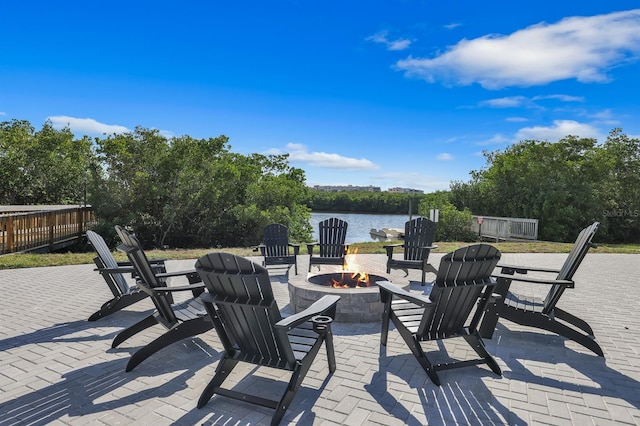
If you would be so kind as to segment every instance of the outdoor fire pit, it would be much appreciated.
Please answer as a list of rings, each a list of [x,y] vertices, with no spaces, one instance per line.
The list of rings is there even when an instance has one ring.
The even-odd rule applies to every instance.
[[[363,278],[364,274],[345,271],[312,275],[308,276],[306,280],[302,278],[290,278],[288,285],[290,297],[290,301],[295,313],[302,311],[326,294],[341,296],[337,306],[335,322],[358,323],[381,321],[383,306],[379,298],[379,290],[375,281],[386,281],[387,278],[376,275],[368,275],[368,287]]]

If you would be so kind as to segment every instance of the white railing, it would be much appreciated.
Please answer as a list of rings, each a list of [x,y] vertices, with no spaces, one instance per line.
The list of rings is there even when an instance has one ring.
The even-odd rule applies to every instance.
[[[520,239],[531,240],[537,240],[538,230],[538,219],[500,217],[478,216],[474,215],[471,229],[482,238],[491,238],[497,241],[504,240],[516,240]]]

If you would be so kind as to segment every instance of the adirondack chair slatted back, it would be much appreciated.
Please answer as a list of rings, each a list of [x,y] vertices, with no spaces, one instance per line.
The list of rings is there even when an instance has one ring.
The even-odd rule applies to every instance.
[[[173,310],[170,296],[158,293],[153,289],[159,287],[164,287],[165,283],[157,278],[145,253],[138,239],[135,235],[131,234],[116,224],[116,231],[122,242],[119,248],[125,252],[139,277],[138,284],[139,288],[150,296],[157,310],[159,322],[168,327],[178,322]]]
[[[495,283],[490,276],[501,256],[500,252],[493,246],[486,244],[474,244],[457,250],[444,256],[441,261],[435,283],[430,295],[430,299],[435,305],[431,315],[423,315],[417,334],[429,340],[446,338],[459,333],[477,302],[483,290],[485,291],[483,298],[487,298]],[[469,329],[474,331],[480,318],[477,314]]]
[[[216,313],[213,322],[229,356],[235,359],[292,371],[296,363],[296,358],[285,329],[274,327],[282,318],[274,297],[267,269],[244,258],[227,253],[216,253],[206,254],[196,262],[196,268],[212,298]]]
[[[423,217],[419,217],[405,223],[404,248],[404,260],[424,260],[428,258],[431,249],[424,248],[432,245],[435,234],[436,226],[435,222]]]
[[[278,223],[274,223],[266,226],[265,225],[263,238],[264,250],[265,250],[264,255],[268,257],[281,257],[288,256],[289,251],[288,246],[288,228],[284,225]]]
[[[348,225],[347,222],[337,218],[329,218],[319,223],[319,249],[320,257],[342,257],[345,253],[345,244]]]
[[[117,269],[118,265],[104,239],[94,231],[88,230],[87,233],[87,238],[98,254],[98,258],[94,259],[94,261],[99,268]],[[104,274],[105,279],[107,282],[113,293],[116,297],[129,292],[129,285],[124,276],[120,273],[113,273],[109,274]]]
[[[557,276],[557,280],[572,280],[575,273],[591,247],[594,247],[592,240],[599,226],[599,222],[594,222],[593,224],[583,229],[579,234],[570,253],[566,259],[560,271]],[[553,310],[560,299],[566,287],[562,285],[553,285],[551,288],[544,301],[543,313],[547,314]]]

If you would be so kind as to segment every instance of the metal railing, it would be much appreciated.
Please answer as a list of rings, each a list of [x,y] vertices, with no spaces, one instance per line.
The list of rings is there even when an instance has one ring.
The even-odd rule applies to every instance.
[[[497,241],[518,240],[522,239],[527,240],[537,240],[538,230],[538,219],[500,217],[474,216],[471,229],[482,238],[489,238]]]
[[[26,212],[4,211],[0,216],[0,255],[19,252],[47,252],[71,245],[83,238],[89,225],[96,221],[91,207],[71,207],[48,210]],[[20,206],[16,206],[16,210],[20,210]]]

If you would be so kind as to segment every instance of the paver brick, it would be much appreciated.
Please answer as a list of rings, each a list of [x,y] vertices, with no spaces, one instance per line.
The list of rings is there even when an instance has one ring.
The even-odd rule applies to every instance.
[[[338,371],[329,377],[324,350],[320,353],[282,422],[304,425],[339,424],[482,424],[640,424],[640,316],[635,314],[640,298],[636,285],[640,280],[640,266],[637,255],[588,254],[575,277],[576,287],[564,293],[560,306],[588,321],[605,353],[604,359],[557,335],[499,320],[494,338],[485,342],[505,373],[500,379],[482,366],[442,372],[443,387],[433,385],[392,326],[386,348],[380,348],[380,323],[333,324]],[[0,316],[0,424],[40,420],[49,424],[224,424],[269,425],[272,410],[216,396],[202,409],[194,408],[198,397],[212,376],[223,346],[213,331],[161,350],[128,374],[123,371],[131,352],[162,334],[162,327],[153,327],[128,340],[121,348],[109,349],[114,334],[146,315],[153,306],[150,301],[143,301],[91,324],[85,320],[112,296],[91,264],[60,267],[0,270]],[[228,384],[270,395],[286,386],[290,376],[280,371],[237,366]],[[503,254],[503,262],[558,267],[564,260],[565,254]],[[430,356],[446,358],[472,355],[467,345],[452,340],[445,342],[446,354],[433,341],[424,346]],[[285,276],[273,273],[274,293],[285,315],[292,313]],[[407,279],[401,271],[393,271],[391,281],[403,284],[410,281],[411,292],[426,292],[419,284],[419,271],[411,271]],[[360,255],[369,271],[384,275],[385,255]],[[168,261],[169,270],[192,269],[194,261]],[[39,299],[20,289],[29,288],[38,282],[39,293],[49,297]],[[299,269],[305,272],[307,256],[299,257]],[[602,292],[602,283],[606,283],[617,292]],[[432,262],[437,266],[440,255],[434,252]]]

